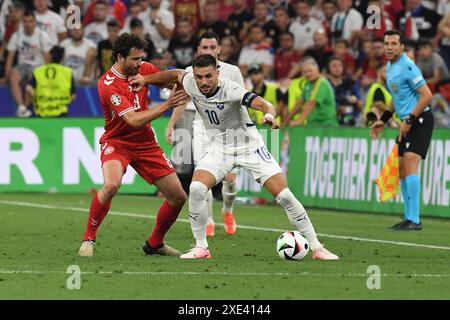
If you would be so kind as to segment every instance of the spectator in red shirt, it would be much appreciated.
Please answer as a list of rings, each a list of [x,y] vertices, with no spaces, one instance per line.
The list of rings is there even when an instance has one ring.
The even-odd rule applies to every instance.
[[[119,23],[122,28],[124,26],[125,18],[126,20],[127,10],[125,4],[120,0],[109,0],[108,2],[107,0],[108,8],[108,15],[115,17]],[[83,19],[83,25],[86,25],[93,21],[94,21],[94,15],[95,3],[100,0],[95,0],[97,1],[92,1],[92,2],[88,7],[85,15]]]
[[[280,34],[279,39],[280,44],[280,48],[276,54],[274,63],[275,79],[279,81],[289,78],[289,74],[293,67],[298,64],[302,56],[298,51],[294,50],[294,36],[290,31],[285,31]]]
[[[188,17],[191,22],[194,32],[196,31],[199,26],[201,22],[200,4],[198,0],[173,0],[173,6],[172,10],[176,24],[176,28],[178,28],[178,24],[180,20],[180,18],[184,17]]]

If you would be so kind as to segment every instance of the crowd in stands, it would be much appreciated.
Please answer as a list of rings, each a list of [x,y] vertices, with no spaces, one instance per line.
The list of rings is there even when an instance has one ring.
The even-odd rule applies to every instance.
[[[140,35],[147,40],[146,60],[164,69],[188,67],[196,53],[199,36],[209,30],[216,32],[221,40],[222,51],[219,59],[239,66],[249,87],[261,92],[261,81],[276,87],[276,103],[293,110],[305,80],[302,74],[301,62],[305,57],[314,59],[321,73],[320,82],[328,81],[334,92],[338,124],[345,126],[365,126],[385,109],[391,99],[385,84],[385,59],[382,36],[385,30],[399,29],[405,40],[405,50],[420,68],[434,94],[433,105],[439,126],[450,127],[450,0],[423,1],[413,0],[361,1],[339,0],[102,0],[0,0],[0,84],[9,85],[18,106],[29,103],[22,95],[22,89],[29,80],[33,69],[50,59],[49,51],[55,44],[64,48],[65,54],[61,63],[71,68],[76,85],[95,85],[98,78],[113,65],[112,44],[123,31]],[[72,10],[66,8],[78,5],[81,25],[73,24]],[[152,102],[164,96],[157,91]],[[253,77],[259,70],[262,74],[261,78]]]

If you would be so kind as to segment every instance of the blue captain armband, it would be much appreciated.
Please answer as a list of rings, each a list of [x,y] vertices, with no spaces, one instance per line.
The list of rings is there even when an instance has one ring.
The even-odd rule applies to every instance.
[[[248,92],[246,92],[242,100],[241,104],[246,107],[250,107],[253,100],[258,96],[254,93]]]

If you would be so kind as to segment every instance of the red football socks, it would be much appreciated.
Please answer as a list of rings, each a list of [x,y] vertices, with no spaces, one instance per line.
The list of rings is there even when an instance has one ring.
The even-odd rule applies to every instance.
[[[90,211],[85,234],[84,235],[83,240],[91,240],[95,241],[96,237],[97,230],[109,211],[111,203],[111,200],[104,205],[99,202],[97,193],[95,193],[91,203]]]
[[[154,228],[148,240],[148,243],[151,247],[156,248],[160,247],[164,242],[164,237],[167,232],[171,226],[176,220],[182,208],[175,208],[170,205],[167,199],[161,206],[158,211]]]

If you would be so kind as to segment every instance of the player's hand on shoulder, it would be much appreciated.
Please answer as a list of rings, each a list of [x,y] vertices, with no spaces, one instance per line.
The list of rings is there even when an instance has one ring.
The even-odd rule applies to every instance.
[[[132,87],[132,91],[137,92],[141,90],[144,86],[146,84],[144,80],[144,77],[140,74],[135,74],[137,75],[130,76],[128,77],[128,81],[131,87]]]

